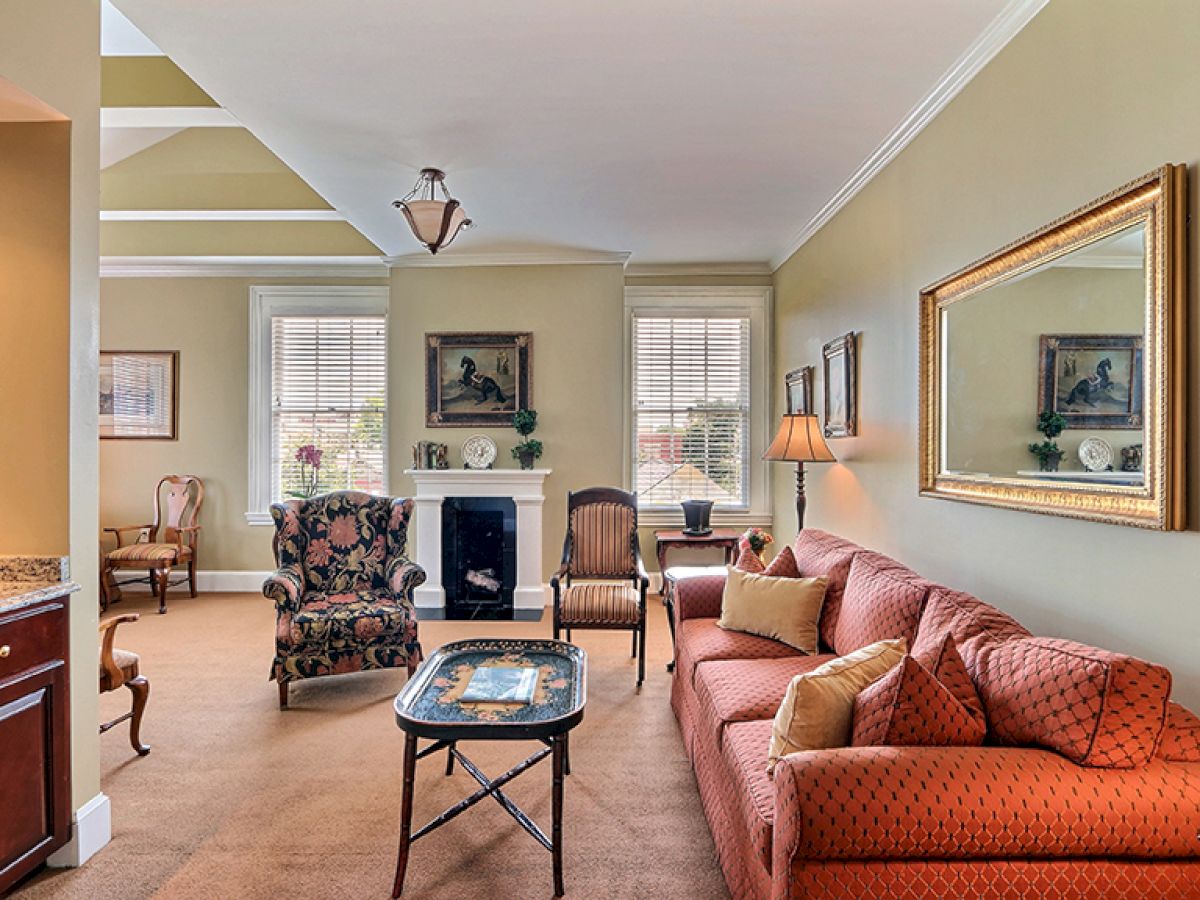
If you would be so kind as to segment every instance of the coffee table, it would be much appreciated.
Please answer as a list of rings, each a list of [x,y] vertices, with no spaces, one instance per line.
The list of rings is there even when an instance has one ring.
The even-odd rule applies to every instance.
[[[394,702],[395,720],[405,736],[399,849],[392,898],[401,896],[411,843],[427,835],[486,797],[491,797],[552,854],[555,897],[563,896],[562,849],[563,782],[569,771],[569,732],[582,720],[586,701],[586,652],[567,642],[544,639],[500,639],[482,638],[452,642],[439,647],[419,667]],[[480,784],[479,789],[414,832],[411,827],[416,762],[443,749],[447,751],[445,775],[452,775],[455,760]],[[476,668],[488,666],[537,666],[540,670],[532,703],[464,703],[460,699]],[[548,756],[552,756],[552,826],[550,839],[500,788]],[[498,777],[490,779],[456,746],[459,740],[532,740],[547,745]],[[418,751],[419,738],[432,739],[434,743]]]

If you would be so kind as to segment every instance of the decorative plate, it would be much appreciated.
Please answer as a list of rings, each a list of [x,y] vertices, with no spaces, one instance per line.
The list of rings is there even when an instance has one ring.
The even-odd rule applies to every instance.
[[[497,446],[491,438],[485,435],[473,435],[464,441],[461,451],[465,467],[469,469],[488,469],[492,467],[497,456]]]
[[[1114,457],[1113,449],[1109,443],[1098,437],[1089,437],[1082,441],[1079,447],[1078,456],[1085,469],[1090,472],[1097,472],[1111,470]]]

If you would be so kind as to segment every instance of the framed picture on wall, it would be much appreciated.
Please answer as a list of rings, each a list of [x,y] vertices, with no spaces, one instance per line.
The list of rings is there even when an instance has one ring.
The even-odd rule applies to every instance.
[[[856,333],[851,332],[825,345],[823,349],[824,387],[824,433],[827,438],[849,437],[857,435],[857,386]]]
[[[178,351],[102,351],[100,355],[99,378],[99,434],[102,439],[173,440],[177,439]]]
[[[532,333],[526,332],[465,333],[453,332],[426,334],[426,426],[433,427],[511,426],[512,414],[531,405],[532,361]]]
[[[1065,417],[1067,429],[1141,429],[1143,424],[1143,339],[1141,335],[1050,334],[1040,336],[1038,414],[1050,410]]]
[[[813,366],[805,366],[785,373],[786,411],[788,415],[814,415],[813,392]]]

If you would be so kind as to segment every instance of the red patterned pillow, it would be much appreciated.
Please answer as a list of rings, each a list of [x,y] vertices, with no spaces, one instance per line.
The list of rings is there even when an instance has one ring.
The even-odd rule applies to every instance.
[[[946,633],[939,643],[924,650],[915,652],[913,657],[931,673],[944,686],[948,689],[963,706],[977,714],[981,722],[986,726],[986,720],[982,702],[968,672],[952,636]]]
[[[1171,673],[1162,666],[1066,640],[1030,637],[989,644],[980,650],[974,677],[994,736],[1005,745],[1039,745],[1057,751],[1080,765],[1109,768],[1133,768],[1146,764],[1158,746],[1164,728],[1171,685]]]
[[[970,703],[961,702],[954,689],[939,679],[934,670],[911,656],[905,656],[898,666],[859,693],[855,701],[852,746],[977,746],[982,744],[986,733],[986,721],[972,687]],[[942,659],[934,662],[957,682],[959,674],[966,676],[966,671],[951,642]]]
[[[931,584],[886,556],[870,551],[862,551],[854,556],[833,632],[833,650],[841,656],[883,639],[903,638],[911,647],[926,596]]]
[[[1168,703],[1166,723],[1160,743],[1155,753],[1156,757],[1164,760],[1182,762],[1200,762],[1200,717],[1178,703]]]
[[[739,570],[756,574],[763,574],[766,568],[761,559],[753,550],[746,538],[742,537],[739,541],[740,553],[734,565]]]
[[[791,547],[785,546],[774,558],[762,574],[774,577],[781,577],[798,578],[802,577]]]

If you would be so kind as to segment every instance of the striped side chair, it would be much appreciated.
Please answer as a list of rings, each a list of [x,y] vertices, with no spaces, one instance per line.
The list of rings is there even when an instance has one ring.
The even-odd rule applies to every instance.
[[[632,634],[632,655],[638,658],[638,687],[643,684],[645,667],[646,599],[649,579],[641,557],[638,541],[636,495],[614,488],[596,487],[570,493],[568,499],[568,522],[561,567],[551,579],[555,640],[563,629],[569,642],[573,629],[631,630]]]

